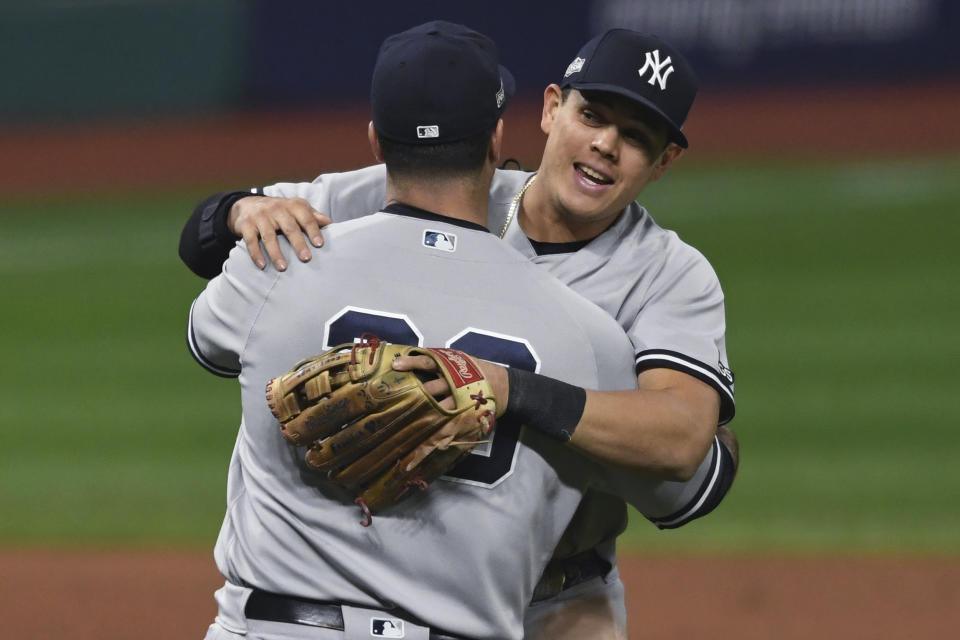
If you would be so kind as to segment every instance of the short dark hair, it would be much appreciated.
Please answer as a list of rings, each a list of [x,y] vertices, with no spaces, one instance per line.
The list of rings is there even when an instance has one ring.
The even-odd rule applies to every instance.
[[[490,147],[493,129],[490,129],[457,141],[434,144],[408,144],[392,141],[378,134],[378,140],[388,171],[395,176],[414,178],[449,177],[478,173],[483,166]]]

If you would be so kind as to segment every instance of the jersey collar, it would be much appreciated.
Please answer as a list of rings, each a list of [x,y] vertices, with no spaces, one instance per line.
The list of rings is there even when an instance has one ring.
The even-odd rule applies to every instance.
[[[444,223],[472,230],[481,231],[489,233],[489,230],[485,227],[472,222],[435,213],[413,206],[400,203],[392,203],[385,206],[382,210],[383,212],[431,221]]]
[[[592,242],[594,238],[579,241],[563,242],[543,242],[534,240],[528,237],[530,243],[535,252],[538,256],[568,253],[573,253],[578,251]]]

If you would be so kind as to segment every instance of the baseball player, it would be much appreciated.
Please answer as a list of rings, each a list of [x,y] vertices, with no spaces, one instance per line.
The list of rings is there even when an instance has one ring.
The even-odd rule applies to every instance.
[[[572,443],[598,459],[675,478],[688,478],[696,462],[707,463],[714,473],[689,479],[699,487],[688,504],[671,512],[639,508],[660,527],[676,527],[710,511],[728,490],[735,468],[736,442],[730,437],[721,445],[712,430],[733,417],[733,379],[727,364],[722,290],[711,267],[699,253],[656,225],[648,213],[634,201],[647,183],[659,179],[688,145],[681,128],[696,92],[696,80],[680,53],[661,40],[623,30],[612,30],[586,44],[570,63],[560,84],[545,89],[542,127],[549,136],[539,172],[497,171],[491,190],[488,227],[520,251],[616,318],[632,340],[640,390],[616,395],[587,392],[582,418],[573,427]],[[317,246],[320,240],[315,208],[341,221],[364,209],[375,210],[383,203],[384,167],[376,166],[358,171],[320,176],[311,184],[280,184],[253,192],[274,197],[267,201],[239,191],[213,196],[198,207],[181,237],[181,256],[198,274],[218,272],[225,248],[237,239],[229,229],[241,229],[254,259],[266,263],[256,239],[261,232],[269,255],[282,268],[274,231],[280,228],[300,254],[307,248],[298,228],[302,226]],[[569,534],[557,552],[560,576],[565,573],[565,560],[580,561],[593,545],[608,548],[623,526],[623,503],[591,493]],[[598,590],[611,592],[609,603],[623,607],[615,572],[592,580]],[[534,632],[552,610],[536,603],[528,612],[528,631]],[[557,593],[574,581],[541,584],[554,604],[570,593]],[[686,420],[695,408],[695,425]]]
[[[282,271],[258,269],[240,245],[191,307],[187,341],[197,361],[215,374],[240,377],[243,418],[230,466],[227,512],[216,547],[216,561],[228,581],[217,594],[219,614],[206,637],[370,638],[521,638],[524,612],[536,584],[588,487],[621,492],[608,472],[564,443],[565,435],[552,424],[500,423],[487,451],[448,480],[379,515],[374,527],[359,527],[354,505],[303,464],[301,452],[284,441],[264,399],[264,384],[303,357],[366,331],[376,331],[393,340],[463,349],[562,387],[575,399],[584,388],[612,391],[636,387],[629,341],[614,319],[517,253],[486,229],[487,192],[499,154],[502,110],[513,91],[513,80],[497,62],[491,41],[458,25],[435,21],[387,39],[380,51],[372,85],[371,147],[387,166],[385,202],[379,213],[330,226],[325,251],[313,260]],[[526,409],[517,383],[513,403],[520,414]],[[541,314],[555,319],[552,332],[542,331]],[[426,241],[443,233],[449,248]],[[404,273],[411,286],[401,286],[397,273]]]

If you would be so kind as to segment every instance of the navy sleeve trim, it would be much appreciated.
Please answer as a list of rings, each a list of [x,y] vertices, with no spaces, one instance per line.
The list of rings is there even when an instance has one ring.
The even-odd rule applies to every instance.
[[[213,362],[203,355],[196,340],[193,325],[193,308],[191,307],[189,318],[186,338],[188,349],[195,360],[203,367],[215,375],[226,378],[235,378],[239,377],[240,371],[227,368],[220,366]]]
[[[648,518],[660,529],[672,529],[680,527],[695,519],[706,515],[715,509],[723,499],[732,484],[735,473],[732,456],[723,444],[715,436],[711,452],[711,469],[697,493],[686,506],[674,513],[661,518]]]
[[[642,371],[658,368],[665,368],[684,372],[704,382],[717,390],[721,399],[721,404],[718,424],[723,425],[732,420],[735,414],[734,379],[733,373],[728,370],[720,371],[712,367],[681,353],[667,350],[646,350],[636,355],[636,372],[638,376]]]

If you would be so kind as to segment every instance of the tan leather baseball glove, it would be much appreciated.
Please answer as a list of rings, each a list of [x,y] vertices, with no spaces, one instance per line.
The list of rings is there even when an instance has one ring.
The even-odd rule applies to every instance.
[[[372,513],[403,499],[414,488],[425,489],[428,484],[451,468],[476,445],[484,441],[493,429],[497,404],[490,387],[475,360],[461,351],[386,344],[374,336],[365,335],[358,344],[343,344],[296,364],[291,371],[266,383],[266,397],[269,408],[281,425],[281,432],[292,444],[308,446],[305,463],[354,495],[365,514],[364,527],[372,523]],[[392,370],[391,361],[404,355],[426,355],[433,359],[449,386],[456,408],[446,410],[425,388],[415,372]]]

